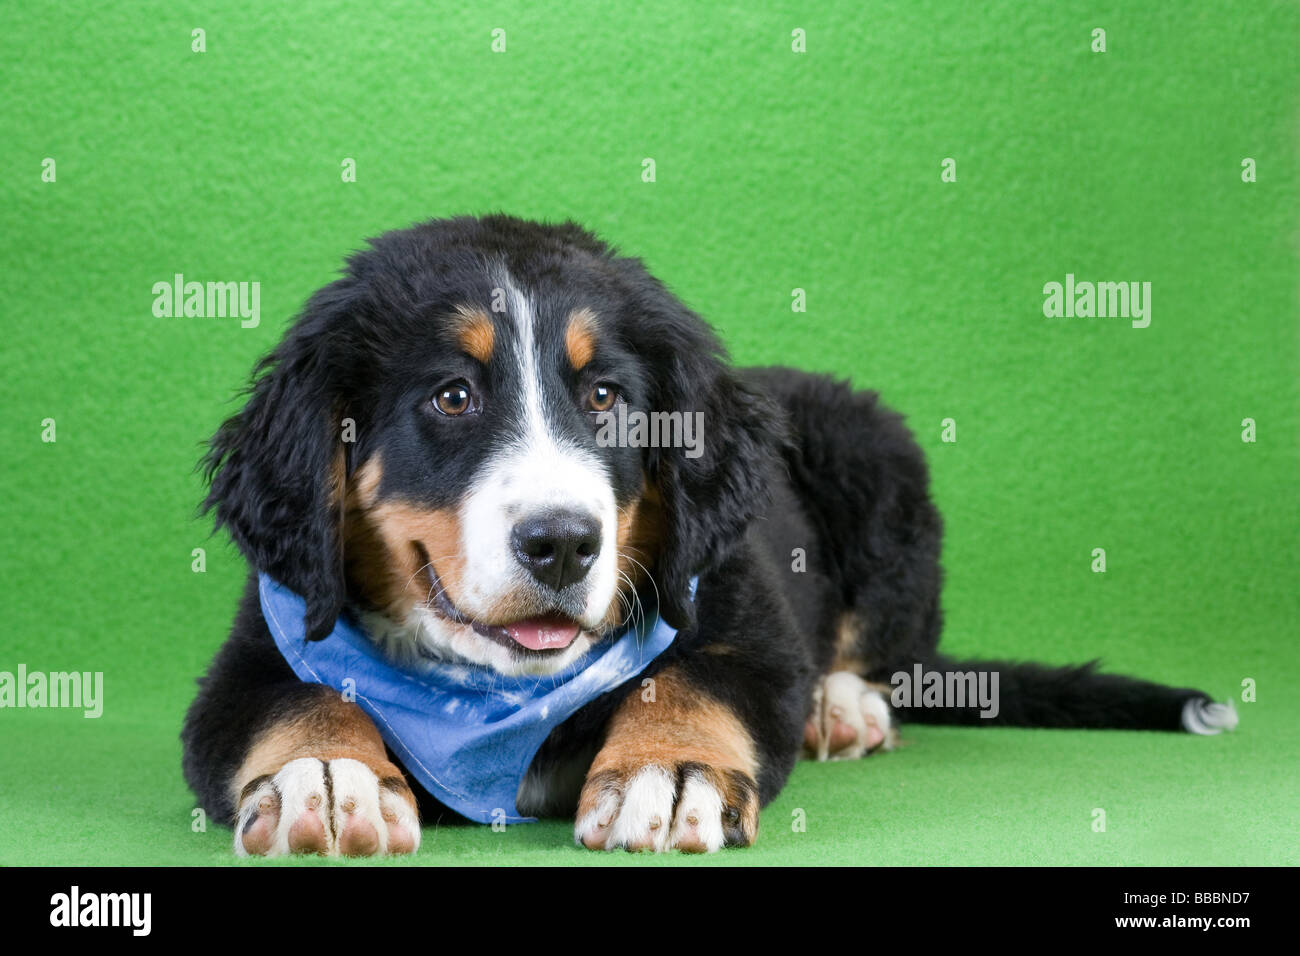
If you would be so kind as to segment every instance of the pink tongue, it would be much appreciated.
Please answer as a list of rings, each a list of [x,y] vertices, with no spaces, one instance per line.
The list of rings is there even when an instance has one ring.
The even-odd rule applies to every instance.
[[[567,647],[577,636],[580,630],[579,626],[571,620],[558,617],[523,619],[504,628],[516,642],[529,649],[538,650],[556,649]]]

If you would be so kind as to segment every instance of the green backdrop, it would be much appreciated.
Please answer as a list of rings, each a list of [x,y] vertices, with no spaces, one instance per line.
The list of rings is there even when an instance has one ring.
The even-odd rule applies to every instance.
[[[1241,729],[1212,740],[1177,734],[906,728],[901,751],[857,762],[801,766],[763,818],[757,847],[703,860],[672,855],[655,864],[1298,863],[1297,563],[1300,558],[1297,236],[1300,11],[1291,3],[834,2],[817,4],[587,3],[213,3],[191,9],[160,3],[11,3],[0,13],[3,447],[0,669],[103,671],[103,717],[67,710],[0,710],[0,862],[217,864],[233,861],[228,830],[194,831],[176,735],[196,677],[225,636],[246,569],[239,555],[195,516],[199,445],[229,412],[253,362],[362,238],[421,219],[471,211],[578,220],[637,256],[720,329],[739,363],[788,363],[850,377],[904,411],[929,455],[946,526],[948,649],[1066,663],[1100,655],[1108,667],[1237,699]],[[574,848],[568,821],[495,831],[476,827],[428,828],[416,863],[648,863]],[[261,321],[154,317],[152,286],[180,272],[190,279],[261,282]],[[1152,323],[1043,316],[1043,285],[1066,278],[1152,283]],[[191,570],[196,547],[207,548],[205,573]],[[1106,572],[1092,571],[1094,548],[1105,548]]]

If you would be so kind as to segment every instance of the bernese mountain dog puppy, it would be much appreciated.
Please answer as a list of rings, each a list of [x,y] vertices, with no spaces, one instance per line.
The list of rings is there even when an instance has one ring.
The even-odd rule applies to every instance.
[[[486,824],[567,815],[583,848],[710,852],[755,841],[761,807],[780,791],[800,753],[819,759],[858,757],[893,747],[897,721],[1219,732],[1236,716],[1203,693],[1075,667],[951,660],[939,655],[941,519],[929,495],[925,457],[901,419],[872,393],[790,368],[734,370],[713,330],[643,267],[574,223],[542,224],[500,215],[437,220],[381,236],[349,259],[342,277],[316,293],[278,346],[257,365],[246,404],[213,436],[205,462],[210,491],[205,501],[253,569],[231,633],[201,684],[182,731],[185,776],[209,815],[232,826],[239,855],[411,853],[420,846],[420,820],[454,813]],[[996,675],[997,706],[981,710],[938,692],[902,699],[900,675]]]

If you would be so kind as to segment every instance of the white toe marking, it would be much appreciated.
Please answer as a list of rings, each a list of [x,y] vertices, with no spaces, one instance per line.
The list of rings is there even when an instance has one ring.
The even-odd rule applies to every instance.
[[[388,811],[394,818],[392,825],[386,821],[378,828],[381,838],[380,853],[390,852],[390,827],[404,827],[411,840],[411,846],[409,852],[413,853],[419,850],[422,838],[418,815],[411,805],[404,797],[381,786],[379,790],[379,799],[381,819],[384,811]]]
[[[715,852],[723,847],[724,837],[722,823],[723,799],[710,782],[693,774],[687,777],[677,808],[673,829],[671,846],[677,846],[682,839],[689,837],[692,828],[709,853]]]
[[[259,805],[262,799],[267,797],[274,798],[276,791],[271,781],[265,781],[255,792],[251,794],[239,808],[234,826],[234,849],[237,856],[246,857],[250,855],[243,843],[243,837],[245,829],[251,819],[259,813]]]
[[[575,829],[575,842],[582,846],[586,846],[587,837],[599,838],[601,847],[610,849],[609,842],[610,827],[619,809],[619,795],[617,791],[607,790],[600,797],[595,808],[576,822]],[[607,824],[601,839],[601,821]]]
[[[376,830],[379,840],[378,854],[387,852],[387,827],[381,815],[379,786],[377,777],[367,766],[359,761],[344,758],[331,761],[330,766],[334,803],[332,807],[335,839],[341,837],[350,812],[368,821]]]
[[[290,854],[288,839],[290,829],[299,816],[311,808],[319,814],[326,833],[328,853],[333,854],[336,850],[329,837],[329,819],[330,809],[325,803],[324,764],[318,758],[300,758],[285,764],[272,780],[281,797],[281,811],[278,827],[268,857]]]
[[[656,766],[646,766],[637,772],[626,785],[622,806],[613,825],[607,847],[611,848],[647,844],[658,853],[667,848],[671,829],[676,782],[666,769]]]
[[[861,699],[861,711],[866,717],[874,720],[877,727],[885,737],[879,747],[884,750],[892,750],[894,746],[895,736],[892,730],[892,715],[889,707],[880,691],[868,689],[863,692]]]

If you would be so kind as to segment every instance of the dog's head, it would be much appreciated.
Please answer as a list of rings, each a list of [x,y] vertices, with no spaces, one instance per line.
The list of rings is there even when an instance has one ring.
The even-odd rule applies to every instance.
[[[386,234],[350,258],[343,277],[315,294],[279,346],[258,365],[246,406],[217,430],[205,461],[211,486],[206,502],[253,564],[305,598],[308,637],[321,639],[349,601],[368,616],[369,628],[393,653],[469,662],[507,673],[551,673],[568,665],[656,596],[664,619],[681,628],[693,622],[688,581],[724,558],[764,499],[763,478],[777,425],[772,406],[737,382],[711,329],[643,269],[574,224],[544,225],[495,216],[441,220]]]

